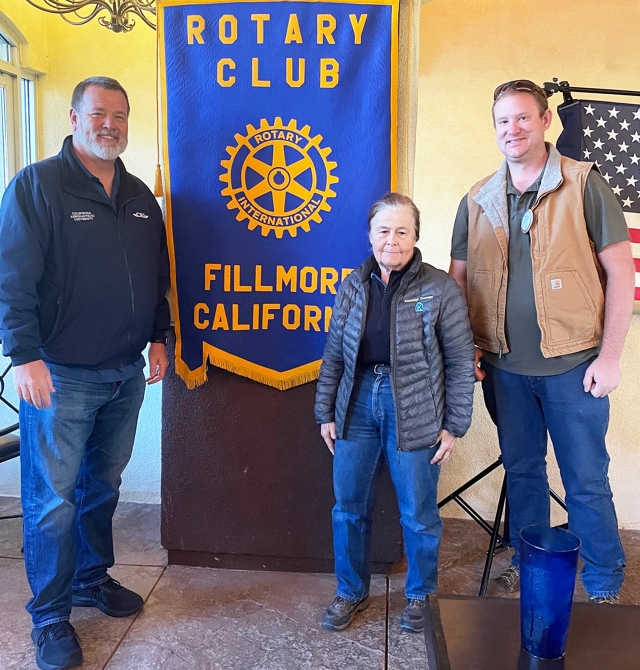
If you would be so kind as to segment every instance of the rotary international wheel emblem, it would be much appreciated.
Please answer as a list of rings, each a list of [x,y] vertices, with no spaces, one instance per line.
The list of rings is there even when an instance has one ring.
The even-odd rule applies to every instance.
[[[297,236],[298,227],[309,233],[311,221],[321,223],[321,211],[331,211],[327,199],[337,195],[330,187],[339,181],[332,173],[338,163],[326,160],[331,152],[330,148],[321,146],[322,135],[311,136],[308,124],[298,131],[296,119],[292,119],[285,127],[280,117],[276,117],[271,126],[266,119],[261,119],[259,130],[251,125],[246,126],[247,135],[235,134],[237,145],[225,148],[230,158],[220,162],[225,171],[219,179],[227,184],[220,193],[230,198],[226,208],[238,210],[237,221],[248,220],[248,228],[252,230],[260,226],[262,235],[266,236],[273,230],[277,238],[282,238],[285,230],[293,237]]]

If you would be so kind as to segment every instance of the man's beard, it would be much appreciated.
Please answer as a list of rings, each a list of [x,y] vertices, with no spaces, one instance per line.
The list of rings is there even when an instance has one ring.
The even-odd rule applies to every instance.
[[[77,138],[83,146],[89,150],[101,159],[110,161],[114,160],[125,151],[128,142],[127,137],[119,136],[116,145],[106,145],[99,142],[98,138],[99,132],[89,130],[76,133]]]

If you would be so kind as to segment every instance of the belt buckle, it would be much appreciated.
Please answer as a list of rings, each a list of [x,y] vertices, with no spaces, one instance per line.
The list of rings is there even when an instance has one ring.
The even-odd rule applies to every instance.
[[[384,364],[375,364],[373,368],[374,373],[378,375],[387,374],[385,368],[389,367]]]

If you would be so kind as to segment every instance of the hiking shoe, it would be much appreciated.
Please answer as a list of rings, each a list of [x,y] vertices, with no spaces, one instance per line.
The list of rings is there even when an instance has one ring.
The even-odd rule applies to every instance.
[[[363,611],[369,606],[369,595],[362,599],[357,601],[347,600],[337,595],[323,616],[322,625],[326,630],[335,631],[340,631],[346,629],[350,624],[356,613]]]
[[[78,638],[73,627],[68,620],[32,629],[31,637],[36,646],[36,665],[42,670],[65,670],[82,665],[83,657]]]
[[[609,596],[587,596],[587,602],[597,604],[619,604],[619,595],[611,595]]]
[[[496,584],[501,588],[504,593],[513,593],[518,585],[520,580],[520,573],[519,568],[511,564],[508,568],[495,579]]]
[[[403,612],[400,622],[400,629],[406,632],[413,632],[417,633],[424,630],[425,622],[424,616],[425,600],[412,599],[408,599],[407,604]]]
[[[109,577],[107,581],[95,586],[83,589],[74,589],[72,596],[72,605],[76,607],[95,607],[107,615],[114,617],[125,617],[136,613],[143,607],[143,600],[140,595],[124,587],[117,581]]]

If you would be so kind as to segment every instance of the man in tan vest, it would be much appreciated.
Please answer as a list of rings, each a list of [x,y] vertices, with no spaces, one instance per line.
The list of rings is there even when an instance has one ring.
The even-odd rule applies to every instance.
[[[591,602],[616,602],[624,577],[624,558],[607,474],[609,459],[604,441],[609,419],[609,394],[620,384],[620,358],[633,309],[634,269],[624,214],[614,195],[593,164],[567,159],[543,139],[552,117],[544,90],[529,80],[516,80],[499,86],[494,93],[493,118],[497,145],[506,158],[497,172],[474,186],[460,204],[454,226],[450,272],[466,295],[478,358],[483,357],[475,376],[483,382],[484,399],[497,429],[507,480],[510,509],[510,531],[514,549],[511,566],[496,580],[505,591],[513,591],[519,580],[519,530],[532,523],[549,524],[550,502],[546,467],[547,435],[551,437],[566,493],[570,529],[582,539],[582,580]]]

